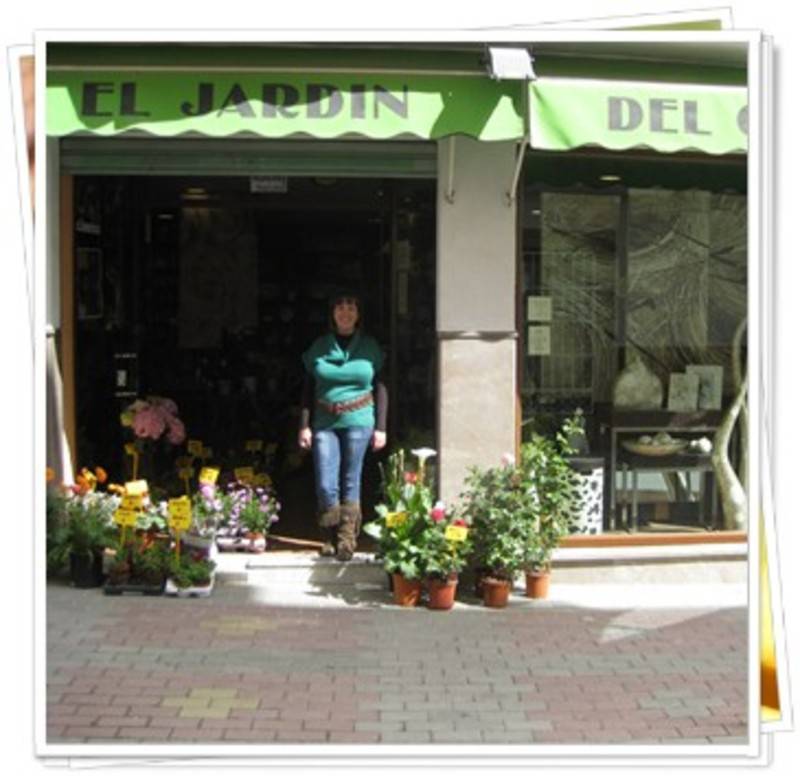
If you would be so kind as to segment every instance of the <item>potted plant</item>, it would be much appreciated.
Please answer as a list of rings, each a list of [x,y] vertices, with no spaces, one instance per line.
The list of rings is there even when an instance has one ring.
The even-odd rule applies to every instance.
[[[534,598],[543,598],[548,596],[552,554],[568,531],[570,512],[573,508],[575,472],[567,459],[575,450],[577,442],[584,435],[581,415],[577,412],[572,417],[567,419],[556,432],[553,440],[536,432],[521,448],[522,466],[529,477],[536,501],[532,525],[525,544],[524,565],[526,576],[526,596]]]
[[[48,553],[48,567],[54,570],[68,568],[70,578],[74,586],[79,588],[98,587],[103,583],[103,551],[112,542],[114,532],[113,515],[120,501],[116,496],[95,489],[97,480],[93,474],[91,482],[85,475],[89,470],[83,470],[76,479],[76,483],[60,495],[51,497],[50,508],[50,525]]]
[[[126,592],[134,592],[149,595],[160,595],[163,591],[164,585],[170,562],[171,552],[169,545],[154,539],[150,534],[144,533],[130,538],[123,544],[118,544],[108,568],[108,576],[104,591],[107,595],[117,595]]]
[[[462,511],[470,519],[473,537],[473,559],[485,605],[495,607],[505,607],[515,578],[522,569],[525,561],[525,549],[537,503],[529,473],[524,467],[515,465],[509,458],[500,465],[483,469],[473,466],[465,482],[466,488],[462,495]]]
[[[468,536],[468,525],[464,518],[446,514],[447,510],[442,502],[438,502],[429,513],[429,523],[426,527],[422,552],[422,565],[427,587],[429,608],[447,610],[452,608],[454,604],[459,572],[464,568],[468,559],[471,547]]]
[[[183,443],[186,437],[185,427],[178,415],[178,408],[174,401],[168,398],[157,396],[148,396],[144,399],[138,398],[125,408],[120,415],[120,421],[123,427],[131,430],[133,437],[132,447],[128,448],[132,458],[131,479],[144,478],[153,482],[161,472],[167,473],[170,469],[162,458],[170,449]]]
[[[225,518],[227,503],[229,497],[212,484],[201,484],[199,490],[192,496],[192,522],[190,528],[182,537],[182,543],[193,550],[204,553],[204,557],[211,557],[211,549],[215,546],[218,529]]]
[[[243,534],[246,541],[244,547],[250,552],[262,552],[267,548],[266,535],[273,524],[278,521],[279,504],[269,489],[260,486],[256,487],[242,482],[235,482],[230,487],[227,518],[229,523],[235,528],[238,534]]]
[[[215,562],[191,553],[183,553],[178,557],[172,556],[169,563],[169,573],[165,590],[169,595],[188,596],[210,596],[213,586]]]
[[[366,525],[363,530],[378,541],[378,553],[383,560],[384,568],[390,576],[395,603],[404,606],[415,606],[421,597],[423,573],[422,557],[430,512],[433,507],[433,494],[425,482],[425,462],[434,454],[432,450],[426,449],[416,452],[418,464],[415,470],[406,471],[404,451],[400,450],[389,456],[387,468],[381,467],[383,486],[383,502],[376,506],[377,519]]]

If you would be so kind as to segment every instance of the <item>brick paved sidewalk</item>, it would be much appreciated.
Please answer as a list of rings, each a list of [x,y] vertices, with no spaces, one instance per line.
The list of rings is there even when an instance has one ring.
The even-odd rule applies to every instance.
[[[613,612],[547,604],[488,611],[478,605],[442,613],[385,606],[369,608],[279,607],[261,604],[249,588],[220,584],[210,599],[179,600],[163,598],[105,597],[102,592],[52,585],[48,587],[47,743],[382,743],[557,743],[561,744],[744,743],[747,730],[747,609],[632,609]]]

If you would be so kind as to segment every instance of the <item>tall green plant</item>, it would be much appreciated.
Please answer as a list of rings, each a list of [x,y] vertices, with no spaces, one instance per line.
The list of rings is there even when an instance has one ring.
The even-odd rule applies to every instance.
[[[521,465],[527,474],[536,501],[531,528],[525,543],[524,554],[524,567],[529,570],[545,570],[549,568],[553,553],[568,530],[570,511],[574,508],[573,493],[576,474],[569,464],[568,457],[575,452],[574,442],[583,436],[584,431],[581,413],[576,412],[573,416],[565,420],[552,439],[537,433],[532,434],[530,441],[521,446]]]

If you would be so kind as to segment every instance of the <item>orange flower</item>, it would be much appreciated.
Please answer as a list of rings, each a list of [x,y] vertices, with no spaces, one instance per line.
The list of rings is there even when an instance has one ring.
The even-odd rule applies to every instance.
[[[107,472],[101,467],[95,467],[95,474],[98,482],[102,484],[106,482],[108,478]]]
[[[46,467],[46,482],[52,482],[55,478],[55,473],[54,469],[50,467]]]

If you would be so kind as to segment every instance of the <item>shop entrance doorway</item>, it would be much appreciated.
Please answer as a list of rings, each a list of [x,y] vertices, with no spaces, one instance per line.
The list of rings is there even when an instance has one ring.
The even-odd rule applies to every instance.
[[[276,534],[298,540],[316,540],[314,485],[310,456],[301,452],[296,443],[303,372],[300,357],[314,338],[326,331],[328,295],[339,285],[356,289],[364,300],[364,325],[388,352],[384,377],[389,391],[389,449],[380,455],[369,452],[365,466],[363,501],[368,516],[380,492],[379,462],[398,446],[436,445],[435,228],[435,181],[304,177],[273,178],[146,176],[75,176],[77,460],[83,464],[104,464],[119,481],[128,475],[124,431],[115,418],[135,396],[160,395],[176,401],[189,436],[211,450],[210,462],[229,472],[250,464],[271,474],[283,508]],[[175,460],[185,453],[185,446],[160,453],[152,477],[166,490],[181,490]]]

